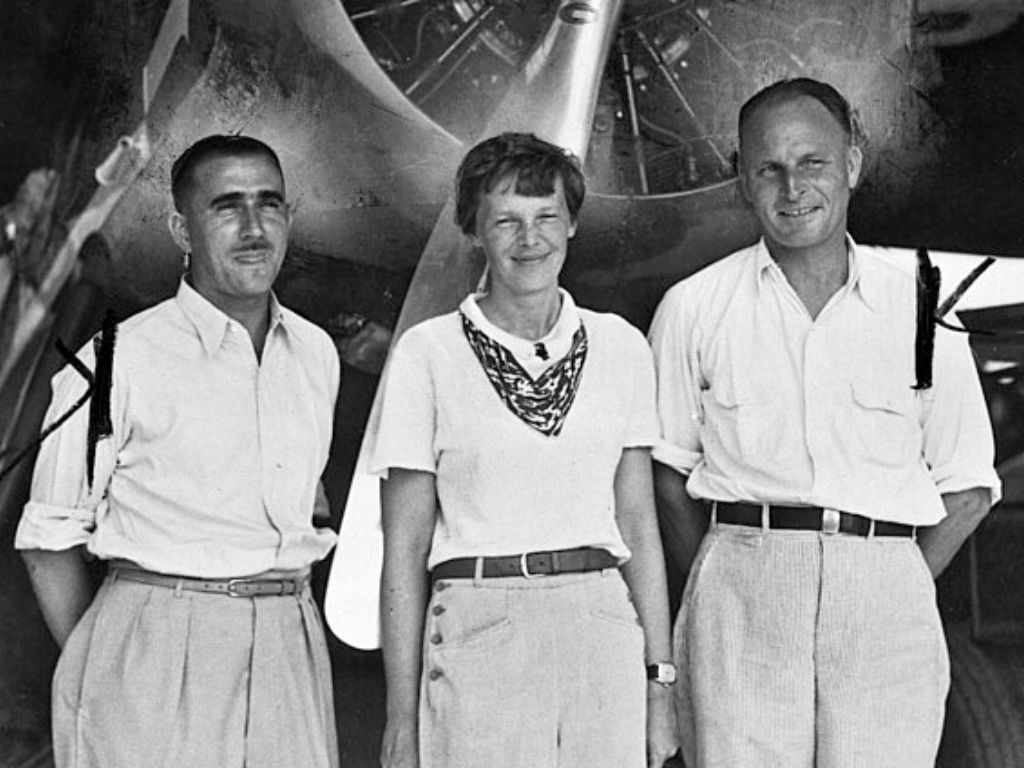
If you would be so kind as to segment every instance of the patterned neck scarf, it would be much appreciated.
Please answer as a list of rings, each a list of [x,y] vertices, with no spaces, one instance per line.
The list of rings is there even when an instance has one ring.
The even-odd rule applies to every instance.
[[[527,425],[549,437],[559,435],[577,393],[588,348],[587,335],[582,322],[574,335],[570,350],[562,359],[547,369],[534,381],[509,350],[477,328],[460,309],[459,313],[466,337],[494,389],[508,409]]]

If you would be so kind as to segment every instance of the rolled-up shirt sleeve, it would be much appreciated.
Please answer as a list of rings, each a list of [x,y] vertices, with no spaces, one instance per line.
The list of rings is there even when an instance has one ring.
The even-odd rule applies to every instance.
[[[685,317],[683,286],[677,286],[668,292],[656,311],[649,333],[649,340],[653,354],[656,372],[657,408],[661,424],[662,437],[652,452],[653,458],[683,474],[689,474],[703,458],[700,430],[703,417],[699,384],[691,345],[688,341],[689,325]]]
[[[400,339],[390,354],[382,382],[379,415],[371,457],[370,472],[387,479],[389,468],[398,468],[432,472],[436,472],[437,458],[435,453],[436,431],[436,409],[433,379],[430,370],[427,347],[431,340],[423,337],[422,329],[413,327]]]
[[[15,549],[65,550],[86,543],[95,528],[97,515],[104,509],[106,490],[115,460],[114,439],[101,440],[97,446],[92,487],[88,483],[86,465],[89,403],[87,403],[42,442],[34,469],[29,502],[25,505],[15,536]],[[87,390],[88,385],[76,371],[67,366],[52,379],[53,398],[43,421],[44,429],[55,422],[71,408]],[[89,369],[95,368],[90,344],[79,353],[79,357]]]
[[[921,419],[925,460],[940,494],[956,492],[978,487],[989,488],[993,506],[1001,497],[1001,482],[994,468],[994,441],[989,415],[973,357],[966,336],[939,328],[936,336],[933,377],[934,387],[925,391]]]

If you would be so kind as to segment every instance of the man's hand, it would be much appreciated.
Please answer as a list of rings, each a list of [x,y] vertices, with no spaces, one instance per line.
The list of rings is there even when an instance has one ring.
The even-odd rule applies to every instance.
[[[418,729],[415,717],[388,717],[385,726],[381,749],[380,764],[382,768],[418,768],[419,764],[418,753]]]
[[[678,731],[671,688],[649,683],[647,711],[647,768],[661,768],[679,749]]]

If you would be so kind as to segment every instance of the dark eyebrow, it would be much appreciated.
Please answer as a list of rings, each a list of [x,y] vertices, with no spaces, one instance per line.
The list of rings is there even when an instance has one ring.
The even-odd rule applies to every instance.
[[[227,193],[215,197],[210,201],[209,205],[212,209],[226,203],[238,202],[244,199],[244,195],[239,192],[233,192]]]
[[[246,195],[241,192],[230,192],[217,196],[210,201],[210,207],[214,208],[226,203],[233,203],[245,200]],[[261,203],[271,201],[284,204],[284,197],[282,193],[276,190],[261,190],[257,195],[257,201]]]
[[[830,162],[833,158],[830,153],[822,151],[813,151],[804,154],[799,159],[800,162],[814,161],[819,162]]]
[[[260,202],[267,202],[269,201],[281,203],[285,203],[284,195],[280,192],[276,190],[268,190],[262,191],[257,195]]]

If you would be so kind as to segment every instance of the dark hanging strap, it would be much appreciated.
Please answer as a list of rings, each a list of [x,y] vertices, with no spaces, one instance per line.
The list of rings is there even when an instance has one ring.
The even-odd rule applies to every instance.
[[[44,428],[38,437],[18,451],[0,471],[0,481],[5,477],[38,446],[65,423],[91,399],[89,417],[87,451],[87,475],[90,491],[93,480],[96,442],[113,433],[110,411],[110,396],[112,381],[113,354],[116,335],[116,324],[109,309],[102,320],[100,335],[94,339],[96,369],[93,373],[59,338],[55,342],[56,349],[65,360],[88,384],[87,389],[74,404],[51,424]]]
[[[983,336],[993,336],[993,332],[982,329],[968,329],[955,326],[944,320],[945,315],[949,313],[972,284],[997,260],[993,257],[987,257],[976,266],[960,283],[950,295],[936,310],[936,321],[939,326],[951,330],[963,333],[971,333]]]
[[[96,446],[99,440],[111,435],[113,431],[110,410],[110,397],[112,382],[112,373],[114,349],[116,338],[116,324],[112,313],[108,310],[103,317],[100,335],[94,339],[94,347],[96,363],[93,386],[93,395],[90,405],[87,451],[87,479],[91,491],[93,481]]]
[[[989,256],[973,268],[971,272],[963,279],[957,287],[950,295],[937,309],[937,314],[940,319],[950,312],[962,297],[967,290],[985,271],[995,263],[996,258]]]
[[[936,313],[941,282],[940,270],[933,266],[930,260],[927,249],[920,247],[917,251],[918,268],[917,273],[917,310],[915,348],[915,368],[916,382],[913,388],[918,391],[932,387],[934,346],[936,323]]]
[[[50,435],[58,429],[90,399],[94,389],[94,378],[92,373],[61,340],[57,338],[55,345],[58,351],[69,365],[87,381],[88,387],[81,397],[63,414],[51,424],[42,430],[38,437],[20,450],[15,455],[0,472],[0,480],[7,476],[10,472]]]

